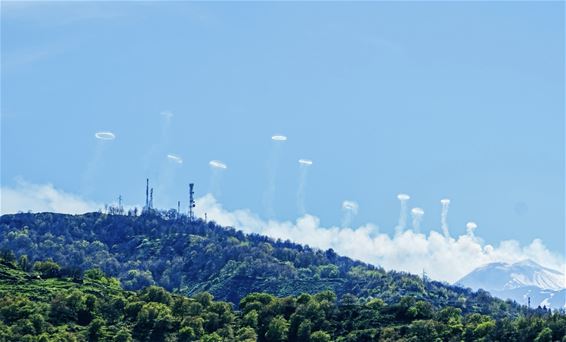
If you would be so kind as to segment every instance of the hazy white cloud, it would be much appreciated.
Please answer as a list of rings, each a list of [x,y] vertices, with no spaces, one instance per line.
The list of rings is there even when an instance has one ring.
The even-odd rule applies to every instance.
[[[535,239],[530,244],[522,245],[516,240],[501,241],[498,245],[487,244],[480,238],[472,234],[467,234],[456,237],[446,236],[440,232],[432,231],[427,235],[408,230],[401,232],[392,236],[379,232],[378,227],[372,224],[367,224],[357,228],[337,227],[322,227],[318,218],[311,215],[304,215],[294,222],[288,221],[263,220],[247,209],[229,211],[225,209],[209,194],[197,200],[196,215],[203,217],[206,211],[208,218],[224,226],[231,226],[247,233],[257,233],[277,239],[289,240],[323,249],[333,248],[339,254],[391,269],[420,274],[424,269],[431,278],[449,282],[454,282],[481,265],[493,262],[503,262],[512,263],[526,259],[530,259],[544,266],[564,271],[564,257],[547,249],[540,239]]]
[[[18,180],[16,187],[6,187],[2,186],[0,189],[0,213],[5,214],[30,211],[35,212],[52,212],[76,214],[96,211],[104,207],[102,205],[82,199],[81,197],[68,193],[56,188],[51,184],[39,185],[26,182],[22,180]]]

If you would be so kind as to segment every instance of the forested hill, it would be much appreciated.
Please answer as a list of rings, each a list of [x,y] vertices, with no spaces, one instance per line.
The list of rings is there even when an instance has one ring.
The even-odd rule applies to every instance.
[[[117,277],[125,289],[136,290],[155,284],[177,293],[192,295],[206,291],[212,293],[216,298],[237,304],[246,295],[253,292],[265,292],[280,296],[296,295],[331,290],[340,298],[348,293],[363,301],[379,298],[387,304],[393,304],[408,296],[416,300],[424,300],[436,308],[449,306],[461,309],[464,314],[475,313],[489,314],[496,318],[519,315],[527,309],[514,303],[493,298],[485,291],[476,292],[429,280],[424,281],[416,276],[401,272],[387,272],[380,268],[339,256],[331,250],[323,251],[285,241],[276,241],[259,235],[247,235],[232,228],[221,227],[212,222],[190,222],[185,218],[176,219],[174,215],[158,214],[133,216],[92,213],[77,216],[51,213],[5,215],[0,218],[0,248],[6,254],[13,252],[16,258],[25,255],[30,266],[36,260],[51,259],[61,266],[60,274],[76,277],[84,270],[97,267],[110,276]]]
[[[405,296],[399,303],[388,305],[378,298],[362,302],[346,295],[338,303],[334,293],[326,291],[317,294],[280,298],[263,293],[252,293],[243,298],[236,310],[229,303],[216,301],[206,291],[191,298],[172,294],[160,287],[152,286],[136,292],[124,291],[116,279],[107,277],[98,269],[87,270],[81,279],[62,277],[53,273],[56,264],[50,261],[39,261],[34,264],[34,271],[23,271],[27,266],[24,257],[17,263],[0,258],[0,342],[25,341],[35,342],[70,341],[128,342],[135,341],[191,341],[214,342],[232,341],[249,342],[290,342],[449,341],[500,341],[521,342],[566,341],[566,316],[546,311],[532,311],[518,317],[495,320],[489,315],[474,314],[463,315],[460,309],[449,307],[435,309],[428,303]]]

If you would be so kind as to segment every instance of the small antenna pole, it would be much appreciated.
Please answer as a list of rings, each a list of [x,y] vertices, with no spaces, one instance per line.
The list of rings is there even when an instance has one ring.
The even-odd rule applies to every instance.
[[[153,209],[153,188],[151,188],[150,191],[149,209]]]
[[[177,213],[177,217],[180,217],[180,201],[178,201]]]

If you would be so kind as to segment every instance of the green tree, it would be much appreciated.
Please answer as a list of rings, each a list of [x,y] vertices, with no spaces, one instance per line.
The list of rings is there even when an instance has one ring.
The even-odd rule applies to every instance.
[[[411,323],[409,330],[410,330],[410,335],[416,338],[416,341],[426,342],[430,341],[434,341],[437,337],[435,326],[435,322],[431,320],[416,320]]]
[[[31,266],[28,259],[27,255],[21,255],[18,261],[18,265],[20,268],[22,270],[26,272],[30,270]]]
[[[282,316],[277,316],[272,319],[268,326],[268,329],[265,335],[266,339],[271,342],[280,341],[284,341],[287,339],[289,327],[289,324],[286,319]]]
[[[95,318],[89,325],[87,329],[86,338],[87,336],[88,341],[98,341],[102,339],[104,335],[104,330],[105,324],[104,320],[100,318]]]
[[[552,336],[552,331],[550,328],[546,327],[540,331],[535,340],[535,342],[551,342],[553,341]]]
[[[56,263],[51,260],[48,260],[44,261],[38,261],[34,263],[33,269],[37,272],[44,278],[49,278],[58,277],[60,273],[61,267]]]
[[[130,333],[127,328],[121,328],[115,336],[113,340],[113,342],[131,342],[133,341],[132,337]]]
[[[134,327],[134,338],[141,340],[160,341],[165,339],[165,336],[170,328],[173,321],[170,308],[164,304],[160,303],[150,302],[151,303],[144,304],[137,316],[137,320]]]
[[[297,341],[304,342],[309,342],[311,338],[312,322],[308,319],[304,319],[299,325],[297,331]]]
[[[236,336],[236,341],[241,342],[253,342],[257,341],[257,335],[254,329],[250,327],[242,327],[237,331]]]
[[[161,303],[166,305],[170,305],[172,301],[172,297],[164,288],[156,286],[150,286],[143,290],[141,296],[144,301],[149,302],[154,302]]]
[[[179,330],[178,335],[178,340],[179,342],[183,342],[196,341],[197,337],[195,333],[193,328],[186,326],[184,326]]]
[[[310,341],[313,342],[329,342],[331,341],[331,337],[327,332],[321,331],[317,331],[313,333],[312,333],[310,337]]]

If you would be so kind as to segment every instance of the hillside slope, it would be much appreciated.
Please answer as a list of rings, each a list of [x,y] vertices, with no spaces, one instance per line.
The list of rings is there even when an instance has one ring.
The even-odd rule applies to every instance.
[[[512,342],[543,341],[564,341],[566,333],[566,316],[544,312],[531,311],[516,318],[495,320],[492,316],[476,314],[463,315],[459,309],[448,307],[436,310],[429,303],[404,296],[398,304],[388,305],[379,299],[362,301],[347,295],[338,303],[334,293],[327,291],[313,295],[279,298],[263,293],[251,294],[242,299],[236,312],[229,303],[214,301],[210,294],[202,293],[193,298],[172,294],[159,287],[151,286],[136,292],[122,290],[116,279],[109,278],[97,269],[88,270],[83,277],[68,278],[59,276],[46,278],[48,269],[43,267],[42,272],[24,272],[25,263],[14,264],[0,257],[0,342],[17,341],[119,341],[192,341],[215,342],[230,341],[253,342],[299,342],[410,341],[508,341]],[[56,267],[51,261],[40,263]]]
[[[434,281],[425,281],[415,276],[399,272],[391,272],[337,255],[332,250],[322,251],[284,241],[274,241],[266,237],[255,235],[246,235],[239,231],[200,221],[193,222],[164,215],[127,216],[93,213],[77,216],[50,213],[5,215],[0,218],[0,248],[14,251],[17,256],[26,255],[31,261],[51,258],[64,267],[84,269],[99,267],[108,275],[117,277],[126,289],[133,290],[156,284],[174,292],[191,295],[205,291],[212,293],[216,298],[237,304],[246,295],[253,292],[266,292],[279,296],[295,295],[331,290],[340,298],[346,294],[352,294],[360,298],[379,298],[388,304],[398,303],[401,297],[409,295],[432,304],[436,308],[448,306],[457,307],[465,313],[491,313],[497,317],[516,316],[525,309],[514,303],[493,298],[485,291],[476,292]]]

